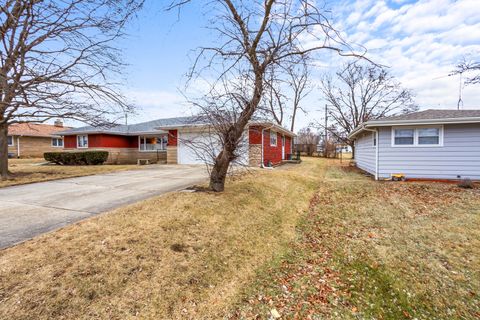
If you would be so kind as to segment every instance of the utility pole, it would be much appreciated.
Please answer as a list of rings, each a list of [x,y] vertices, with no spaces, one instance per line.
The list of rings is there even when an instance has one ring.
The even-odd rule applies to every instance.
[[[324,156],[326,159],[327,155],[327,149],[328,131],[327,127],[328,125],[328,106],[329,105],[325,104],[325,125],[324,142]]]

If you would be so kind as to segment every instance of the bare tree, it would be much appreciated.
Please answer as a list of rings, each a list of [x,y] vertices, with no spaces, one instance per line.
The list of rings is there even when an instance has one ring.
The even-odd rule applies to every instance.
[[[453,74],[474,73],[474,74],[466,79],[465,83],[468,84],[480,84],[480,62],[478,61],[469,61],[465,58],[464,57],[463,61],[458,64]]]
[[[312,87],[310,81],[310,72],[306,61],[304,59],[301,64],[291,66],[287,69],[287,73],[289,77],[288,84],[291,89],[293,94],[292,101],[292,111],[290,123],[290,130],[293,132],[295,128],[295,123],[298,112],[300,111],[306,113],[305,109],[301,105],[302,100],[312,91]]]
[[[119,58],[119,50],[113,46],[114,40],[122,36],[122,30],[126,22],[142,4],[142,0],[4,0],[0,6],[0,170],[2,179],[8,178],[8,149],[7,140],[8,126],[15,123],[44,122],[54,118],[70,118],[98,125],[107,123],[109,118],[121,109],[121,115],[130,108],[118,92],[115,79],[120,73],[123,66]]]
[[[216,13],[211,22],[211,28],[219,35],[218,46],[200,48],[200,53],[193,66],[191,77],[206,70],[212,72],[217,80],[213,84],[221,83],[223,91],[225,81],[242,79],[236,82],[244,87],[237,87],[233,90],[221,92],[212,87],[202,109],[204,113],[219,117],[223,126],[221,150],[216,157],[210,175],[210,188],[215,191],[223,191],[230,163],[236,159],[236,151],[249,122],[264,98],[268,71],[275,66],[285,67],[298,62],[303,57],[322,50],[332,50],[340,55],[353,56],[352,48],[345,43],[326,17],[327,9],[316,7],[311,0],[256,0],[246,1],[224,0],[216,0],[208,2],[208,10]],[[176,0],[170,8],[178,8],[193,0]],[[212,102],[220,94],[223,99]]]
[[[287,111],[286,108],[288,97],[283,93],[284,91],[282,87],[285,83],[285,80],[280,78],[276,75],[277,68],[273,68],[270,72],[267,73],[266,78],[269,79],[265,82],[266,90],[265,88],[264,100],[265,108],[264,112],[265,117],[273,117],[273,119],[278,125],[283,126]],[[256,113],[261,113],[261,106],[259,106],[259,112]]]
[[[377,66],[360,64],[358,62],[347,64],[344,69],[336,73],[335,77],[325,77],[321,82],[321,89],[329,105],[328,114],[329,119],[334,120],[331,124],[335,130],[330,130],[330,126],[326,129],[339,140],[351,146],[354,151],[354,144],[346,136],[362,123],[366,121],[380,118],[389,115],[412,112],[419,109],[413,102],[412,94],[409,90],[402,88],[400,83],[393,78],[386,70]],[[316,126],[325,127],[320,122]]]
[[[265,100],[266,108],[266,114],[271,115],[276,122],[282,126],[287,126],[293,132],[295,128],[295,122],[299,111],[306,113],[305,109],[301,105],[302,100],[313,90],[310,81],[310,73],[309,68],[305,57],[296,63],[287,65],[285,69],[278,66],[273,66],[272,71],[269,71],[267,75]]]
[[[308,156],[312,156],[317,150],[317,146],[320,142],[321,136],[318,132],[313,131],[312,129],[307,127],[308,128],[303,128],[299,130],[297,135],[296,142],[296,150],[302,152],[306,152]]]

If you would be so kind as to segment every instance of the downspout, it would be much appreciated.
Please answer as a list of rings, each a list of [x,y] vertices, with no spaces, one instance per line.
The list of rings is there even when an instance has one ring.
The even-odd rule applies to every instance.
[[[264,163],[264,134],[265,130],[271,129],[271,128],[275,127],[272,125],[269,127],[262,128],[261,137],[261,168],[265,168]]]
[[[379,180],[379,138],[378,129],[374,129],[362,128],[366,131],[369,131],[374,133],[375,134],[376,144],[375,149],[376,147],[375,154],[375,180]]]
[[[259,167],[264,168],[264,132],[266,129],[267,128],[262,128],[261,135],[261,166]]]
[[[17,158],[20,158],[20,136],[17,136]]]

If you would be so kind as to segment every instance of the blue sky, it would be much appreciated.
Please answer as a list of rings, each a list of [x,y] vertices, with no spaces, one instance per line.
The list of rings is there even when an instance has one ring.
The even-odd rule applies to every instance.
[[[394,0],[330,1],[334,23],[348,41],[368,48],[368,56],[378,62],[388,66],[391,73],[397,77],[405,87],[412,89],[416,95],[416,102],[423,108],[455,108],[458,98],[458,77],[447,77],[454,65],[464,56],[480,59],[480,0],[434,0],[416,1]],[[201,45],[213,44],[216,37],[207,29],[208,19],[202,15],[206,10],[202,0],[185,7],[178,18],[177,12],[164,12],[159,1],[148,1],[145,8],[127,30],[130,36],[121,43],[125,60],[129,65],[125,74],[126,79],[125,94],[140,107],[138,115],[129,121],[134,122],[163,117],[190,115],[191,111],[180,92],[185,80],[184,75],[192,64],[193,50]],[[320,117],[324,102],[317,89],[304,102],[309,115],[301,115],[297,129],[309,124],[310,119]],[[480,87],[464,87],[464,108],[480,108]],[[321,67],[316,74],[334,71],[336,66],[342,63],[341,59],[330,55],[331,59],[318,62]]]

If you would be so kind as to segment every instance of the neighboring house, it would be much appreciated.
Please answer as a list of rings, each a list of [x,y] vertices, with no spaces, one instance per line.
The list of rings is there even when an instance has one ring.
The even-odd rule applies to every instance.
[[[69,128],[63,126],[63,121],[57,120],[54,125],[26,123],[15,124],[9,125],[8,132],[8,154],[12,157],[43,157],[44,152],[61,151],[63,147],[63,138],[57,133]]]
[[[359,168],[372,174],[377,179],[390,178],[392,174],[404,174],[407,178],[426,179],[460,179],[469,178],[475,180],[480,180],[480,110],[427,110],[409,114],[383,118],[365,122],[354,130],[349,136],[355,143],[355,156],[356,164]]]
[[[352,149],[351,146],[342,144],[340,144],[336,146],[336,152],[339,153],[352,153]]]
[[[216,141],[216,135],[211,132],[211,126],[195,117],[182,117],[178,118],[161,119],[132,125],[120,125],[110,128],[101,129],[93,127],[78,128],[63,132],[65,143],[65,150],[104,150],[109,152],[109,158],[107,163],[121,164],[126,163],[136,163],[140,159],[147,159],[153,162],[164,162],[172,164],[201,164],[209,160],[219,152],[219,145]],[[292,152],[292,140],[295,134],[279,126],[267,121],[258,121],[249,123],[248,132],[245,133],[244,140],[239,149],[239,157],[238,162],[252,166],[259,166],[270,163],[276,165],[287,159]]]

